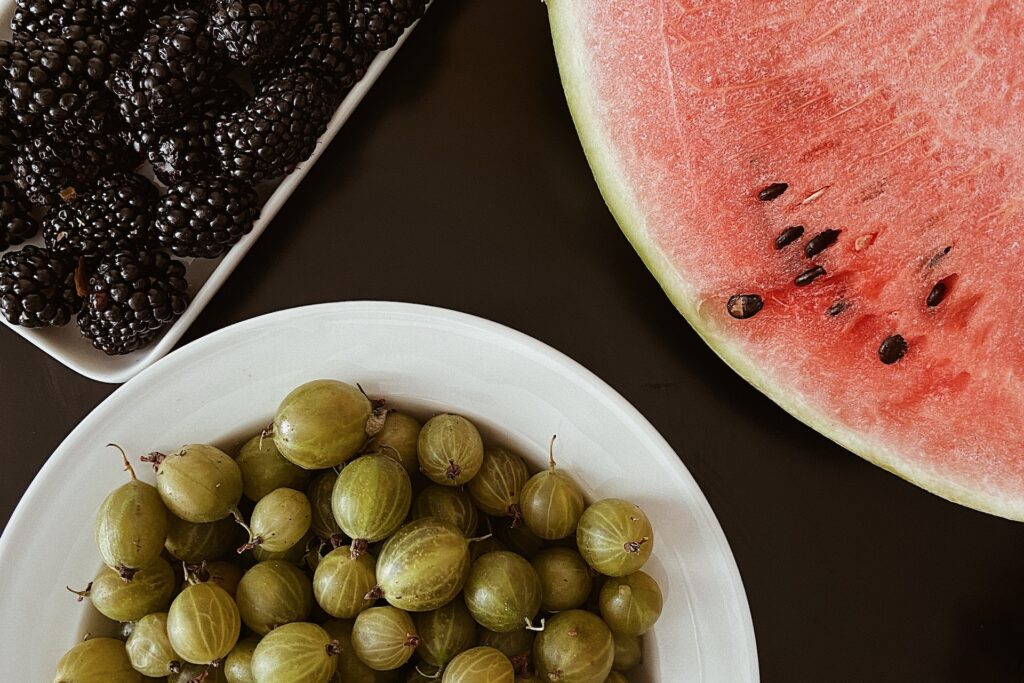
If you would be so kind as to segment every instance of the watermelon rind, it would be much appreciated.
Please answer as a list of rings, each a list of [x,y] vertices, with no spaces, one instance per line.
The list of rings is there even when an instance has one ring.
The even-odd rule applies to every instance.
[[[974,509],[1017,521],[1024,521],[1024,500],[996,495],[991,492],[973,489],[910,461],[885,443],[870,439],[838,422],[777,384],[735,344],[716,330],[702,325],[698,314],[696,293],[688,284],[686,272],[669,261],[653,241],[642,210],[614,150],[597,108],[598,102],[589,70],[590,58],[585,48],[583,15],[579,12],[590,0],[547,0],[548,15],[560,77],[572,118],[593,174],[603,197],[618,225],[671,301],[695,331],[728,366],[787,412],[836,443],[874,464],[942,498]]]

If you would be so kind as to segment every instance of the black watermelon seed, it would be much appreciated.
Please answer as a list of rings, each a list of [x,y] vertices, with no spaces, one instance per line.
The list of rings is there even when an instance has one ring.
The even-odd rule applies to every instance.
[[[826,314],[831,317],[837,316],[841,313],[848,307],[848,303],[842,300],[839,300],[835,302],[827,309]]]
[[[730,297],[727,303],[727,309],[730,315],[737,319],[747,319],[757,314],[763,307],[763,300],[759,295],[753,294],[741,294]]]
[[[784,193],[785,193],[788,188],[788,183],[773,183],[761,189],[758,193],[758,199],[765,202],[772,201],[776,199]]]
[[[908,349],[908,345],[905,339],[900,334],[895,334],[887,337],[883,340],[878,350],[879,357],[882,363],[889,365],[897,362],[904,357]]]
[[[952,247],[950,246],[946,246],[932,257],[929,261],[927,265],[928,268],[932,268],[936,266],[942,259],[946,255],[951,251]]]
[[[805,271],[796,277],[794,281],[794,284],[799,287],[805,286],[811,283],[816,279],[826,273],[825,268],[819,265]]]
[[[805,246],[804,253],[807,258],[812,258],[836,242],[841,231],[833,229],[828,229],[819,233],[810,239]]]
[[[786,228],[775,238],[774,247],[776,250],[780,250],[797,240],[804,234],[805,229],[803,225],[795,225]]]
[[[940,304],[944,299],[947,293],[947,287],[944,281],[939,281],[933,286],[926,299],[926,305],[929,307],[934,307]]]

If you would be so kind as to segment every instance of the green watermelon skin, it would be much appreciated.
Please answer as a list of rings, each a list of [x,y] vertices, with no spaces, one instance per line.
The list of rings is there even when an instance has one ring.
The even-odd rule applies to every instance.
[[[623,231],[680,312],[727,364],[791,414],[860,456],[946,499],[1010,519],[1024,520],[1024,325],[1018,322],[1024,301],[1024,4],[1018,0],[974,2],[932,0],[915,3],[710,2],[697,0],[548,0],[549,18],[562,81],[577,130],[603,196]],[[740,321],[727,312],[730,296],[750,293],[760,296],[764,309]],[[897,334],[907,342],[906,354],[890,365],[879,358],[883,340]],[[837,241],[809,259],[805,254],[811,236],[839,229]],[[802,224],[805,236],[780,250],[774,246],[783,229]],[[773,201],[760,201],[759,192],[782,181],[788,189]],[[799,287],[795,278],[817,265],[826,273]],[[936,307],[927,302],[940,281],[947,293]]]

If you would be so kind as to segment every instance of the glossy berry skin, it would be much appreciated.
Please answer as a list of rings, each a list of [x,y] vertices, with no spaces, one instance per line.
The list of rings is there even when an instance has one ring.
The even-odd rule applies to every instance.
[[[171,258],[163,252],[146,250],[120,251],[101,259],[89,279],[85,305],[77,318],[83,335],[98,349],[109,355],[125,354],[142,348],[154,340],[162,330],[180,317],[190,302],[184,264]]]
[[[54,680],[58,682],[101,681],[108,683],[142,683],[142,675],[133,668],[123,643],[119,640],[112,638],[91,638],[76,645],[63,655],[58,663]]]
[[[31,214],[31,206],[22,192],[12,180],[0,181],[0,252],[12,246],[19,244],[32,237],[38,232],[39,224]]]
[[[89,191],[97,177],[107,170],[131,168],[137,161],[137,156],[125,149],[116,137],[103,134],[69,133],[50,131],[37,134],[18,145],[12,159],[15,182],[33,204],[48,206],[58,205],[70,189],[76,193]]]
[[[230,179],[207,177],[183,181],[179,184],[169,188],[158,204],[154,225],[155,237],[163,247],[170,249],[174,255],[181,257],[216,258],[222,255],[251,230],[260,213],[258,196],[251,186]]]
[[[67,324],[82,304],[75,287],[75,263],[36,246],[29,245],[16,252],[9,252],[0,257],[0,312],[12,324],[27,327],[40,327],[61,326]]]
[[[175,598],[168,612],[167,627],[168,637],[173,648],[184,660],[196,664],[209,664],[226,657],[238,641],[241,625],[238,608],[230,595],[218,586],[208,583],[189,585]]]
[[[349,0],[348,4],[349,26],[354,39],[359,45],[379,52],[392,47],[398,40],[404,31],[425,13],[426,0]]]
[[[295,40],[282,59],[289,67],[315,70],[325,79],[325,83],[338,92],[348,91],[364,76],[367,68],[375,55],[375,51],[358,44],[354,40],[349,27],[345,0],[327,0],[314,5],[305,23],[299,30]]]
[[[213,0],[210,15],[210,31],[215,45],[226,54],[230,61],[245,66],[253,66],[273,59],[285,50],[292,41],[292,35],[303,16],[305,0]]]

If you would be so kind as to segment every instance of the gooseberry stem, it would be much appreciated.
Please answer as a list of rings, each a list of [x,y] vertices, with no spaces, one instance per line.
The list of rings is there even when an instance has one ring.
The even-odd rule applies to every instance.
[[[436,672],[432,674],[428,674],[421,669],[417,663],[414,668],[417,673],[424,678],[434,680],[440,677],[444,670],[439,668]]]
[[[510,527],[516,529],[522,520],[522,515],[520,507],[517,503],[513,503],[507,510],[508,514],[512,519]]]
[[[76,601],[81,602],[86,598],[90,596],[92,585],[93,587],[93,582],[89,582],[85,588],[80,591],[72,589],[70,586],[66,586],[66,589],[73,594],[77,596]]]
[[[539,626],[535,626],[532,621],[529,617],[524,617],[525,629],[536,632],[540,632],[545,630],[546,624],[546,619],[541,617]]]
[[[261,430],[258,445],[258,449],[262,451],[263,443],[264,439],[271,436],[273,433],[274,425],[275,424],[271,423],[265,427]]]
[[[549,471],[553,472],[555,470],[556,464],[553,451],[555,442],[557,438],[557,435],[552,435],[549,444]]]
[[[109,448],[113,447],[119,451],[123,460],[123,470],[129,472],[132,480],[137,480],[137,477],[133,467],[130,463],[127,455],[123,448],[119,445],[114,443],[108,443],[107,446]]]
[[[477,537],[467,539],[467,543],[481,542],[490,538],[493,536],[493,532],[492,532],[485,535]]]
[[[237,509],[232,509],[231,514],[234,519],[248,534],[248,541],[237,549],[237,553],[240,554],[252,549],[258,545],[262,544],[263,540],[261,536],[254,536],[251,528],[244,520],[241,514]]]

